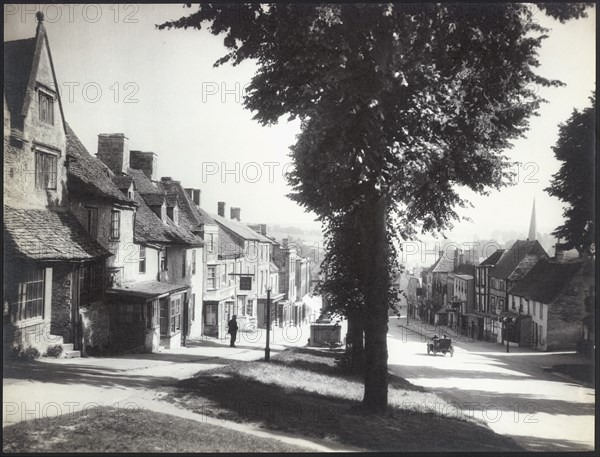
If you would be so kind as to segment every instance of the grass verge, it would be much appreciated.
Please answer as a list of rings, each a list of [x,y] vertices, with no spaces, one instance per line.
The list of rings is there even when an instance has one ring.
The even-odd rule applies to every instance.
[[[53,418],[45,418],[14,424],[3,429],[3,453],[23,453],[36,452],[61,453],[84,452],[142,452],[146,453],[179,452],[305,452],[305,449],[276,440],[256,437],[248,434],[192,420],[144,410],[126,410],[109,407],[98,407],[80,413],[68,414]]]
[[[197,377],[182,381],[173,386],[165,387],[171,400],[197,413],[232,421],[257,423],[266,428],[292,433],[308,438],[312,437],[374,451],[516,451],[522,450],[512,439],[496,434],[483,423],[463,415],[457,409],[434,394],[391,374],[389,393],[390,412],[383,417],[365,415],[359,406],[364,391],[361,378],[342,373],[335,363],[336,352],[303,348],[294,348],[283,352],[272,358],[271,363],[257,362],[238,362],[231,365],[200,373]]]

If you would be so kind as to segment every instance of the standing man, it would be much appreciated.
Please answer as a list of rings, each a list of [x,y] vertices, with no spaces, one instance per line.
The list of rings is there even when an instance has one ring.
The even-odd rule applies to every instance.
[[[238,328],[236,317],[236,315],[233,315],[231,320],[228,323],[228,332],[230,335],[230,347],[236,347],[235,344]]]

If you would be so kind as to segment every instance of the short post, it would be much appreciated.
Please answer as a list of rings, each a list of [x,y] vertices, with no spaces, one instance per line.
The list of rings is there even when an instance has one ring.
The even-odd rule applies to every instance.
[[[269,286],[267,289],[267,305],[266,316],[267,320],[266,335],[265,358],[265,362],[270,362],[270,332],[271,322],[270,303],[270,299],[271,289]]]

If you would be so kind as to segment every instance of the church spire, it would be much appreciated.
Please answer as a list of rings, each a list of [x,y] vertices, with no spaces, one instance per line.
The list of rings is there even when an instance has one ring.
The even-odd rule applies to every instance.
[[[528,240],[533,242],[536,238],[536,218],[535,201],[535,197],[534,197],[530,224],[529,231]]]

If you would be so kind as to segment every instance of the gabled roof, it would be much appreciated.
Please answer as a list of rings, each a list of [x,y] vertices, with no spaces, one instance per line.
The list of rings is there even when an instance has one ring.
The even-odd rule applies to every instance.
[[[156,185],[166,194],[167,206],[172,206],[168,204],[170,202],[174,204],[176,202],[179,208],[179,219],[180,225],[183,225],[193,231],[201,230],[201,221],[198,220],[196,211],[194,211],[195,205],[189,199],[184,189],[181,185],[179,181],[169,180],[162,180]]]
[[[228,219],[211,213],[211,217],[222,227],[228,232],[233,235],[247,241],[255,241],[272,244],[274,243],[272,240],[256,232],[246,225],[234,219]]]
[[[510,275],[514,272],[522,261],[529,255],[533,256],[528,258],[527,262],[531,262],[533,258],[548,258],[547,254],[543,248],[537,240],[529,241],[517,240],[508,251],[505,251],[497,263],[490,271],[490,276],[499,279],[508,279]]]
[[[441,257],[438,258],[430,268],[429,271],[433,273],[443,273],[452,272],[454,268],[454,261],[455,251],[451,250],[446,250]]]
[[[91,156],[79,139],[68,124],[66,124],[67,134],[67,155],[69,159],[68,172],[69,179],[68,184],[70,191],[83,192],[90,194],[94,196],[128,205],[135,206],[135,202],[127,197],[117,187],[111,178],[112,173],[100,160],[95,157]]]
[[[140,170],[136,169],[128,168],[127,175],[131,176],[135,182],[135,185],[138,192],[142,194],[163,194],[162,190],[159,190],[155,183],[154,183]]]
[[[4,206],[4,221],[5,255],[14,255],[40,261],[44,260],[48,261],[89,260],[108,257],[113,255],[93,239],[72,213],[65,211],[59,212],[46,209],[20,209]]]
[[[180,245],[203,246],[203,241],[200,237],[195,235],[186,227],[178,226],[169,219],[165,223],[151,210],[139,193],[135,193],[136,200],[139,205],[136,215],[134,227],[134,239],[136,243],[143,244],[151,243]]]
[[[26,114],[34,96],[34,87],[35,79],[32,73],[39,63],[43,47],[46,46],[50,67],[55,84],[59,111],[63,120],[65,119],[63,110],[61,97],[56,76],[51,52],[45,28],[43,22],[38,20],[35,37],[29,39],[9,41],[4,43],[4,87],[6,95],[8,108],[11,114],[11,122]]]
[[[115,175],[112,179],[114,184],[119,190],[124,191],[128,190],[133,182],[133,177],[129,175],[121,175],[119,176]]]
[[[32,38],[4,42],[4,90],[8,109],[12,115],[21,115],[26,91],[28,86],[36,45],[36,37]]]
[[[566,286],[582,267],[582,263],[578,262],[560,263],[551,261],[546,258],[542,258],[521,279],[517,284],[508,291],[508,293],[543,303],[548,304],[552,302],[563,290]]]
[[[482,262],[481,262],[479,266],[494,266],[500,259],[505,251],[504,249],[498,249]]]

